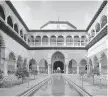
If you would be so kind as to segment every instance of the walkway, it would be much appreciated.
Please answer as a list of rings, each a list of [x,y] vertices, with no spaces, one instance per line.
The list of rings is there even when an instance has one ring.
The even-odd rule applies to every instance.
[[[100,84],[100,80],[99,79],[95,79],[95,83],[97,83],[93,85],[92,83],[92,79],[90,78],[85,77],[83,83],[83,89],[84,89],[89,93],[94,96],[107,96],[107,81],[103,80],[102,79],[102,84],[100,88],[99,82]],[[73,75],[64,75],[76,84],[81,87],[82,87],[82,81],[80,77],[81,76]]]
[[[18,95],[23,92],[35,85],[37,84],[48,77],[50,76],[47,75],[40,75],[39,77],[38,75],[36,79],[29,82],[29,86],[28,87],[28,83],[21,84],[10,88],[0,88],[0,96],[14,96]]]

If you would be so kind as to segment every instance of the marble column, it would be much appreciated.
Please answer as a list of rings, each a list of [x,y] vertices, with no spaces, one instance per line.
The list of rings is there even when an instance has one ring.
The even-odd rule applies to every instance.
[[[99,62],[99,70],[101,76],[101,62]]]
[[[3,60],[5,61],[4,64],[4,76],[7,76],[8,75],[8,71],[7,60]]]
[[[66,65],[66,74],[68,74],[68,65]]]
[[[79,66],[77,64],[77,74],[79,74]]]
[[[90,71],[90,64],[87,64],[87,75]]]
[[[50,70],[51,72],[51,67],[52,66],[48,65],[48,74],[52,74],[51,73]]]
[[[17,69],[17,61],[14,61],[15,68],[15,72]]]
[[[50,39],[49,37],[48,45],[50,46]]]
[[[37,70],[39,75],[39,65],[37,65]]]
[[[64,46],[66,46],[66,36],[64,39]]]

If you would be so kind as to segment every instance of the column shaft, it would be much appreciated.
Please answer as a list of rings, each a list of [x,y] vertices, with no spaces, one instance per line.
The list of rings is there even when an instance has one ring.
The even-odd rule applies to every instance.
[[[66,74],[68,74],[68,65],[66,65]]]
[[[51,74],[50,70],[51,68],[50,67],[52,66],[48,65],[48,74]]]
[[[101,75],[101,62],[99,62],[99,71]]]
[[[37,70],[39,75],[39,65],[37,65]]]
[[[17,63],[16,60],[14,66],[15,64],[15,72],[17,69]]]
[[[79,74],[79,66],[77,64],[77,74]]]
[[[4,76],[7,76],[8,74],[8,70],[7,63],[7,59],[4,64]]]

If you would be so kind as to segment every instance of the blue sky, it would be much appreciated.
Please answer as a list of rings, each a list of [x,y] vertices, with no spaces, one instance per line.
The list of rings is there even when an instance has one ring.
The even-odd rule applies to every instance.
[[[22,18],[27,25],[29,29],[41,29],[39,28],[47,22],[50,21],[57,21],[59,16],[59,20],[62,21],[68,21],[73,24],[73,25],[77,27],[77,29],[86,29],[91,20],[100,6],[102,2],[103,1],[96,0],[98,1],[60,1],[62,0],[58,1],[52,1],[43,0],[39,1],[11,1],[14,6],[15,7]]]

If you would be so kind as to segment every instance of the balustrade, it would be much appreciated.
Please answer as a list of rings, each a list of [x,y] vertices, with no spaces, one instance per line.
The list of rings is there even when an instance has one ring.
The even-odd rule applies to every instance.
[[[29,46],[32,47],[60,47],[58,46],[63,47],[82,47],[86,46],[87,42],[29,42]]]

